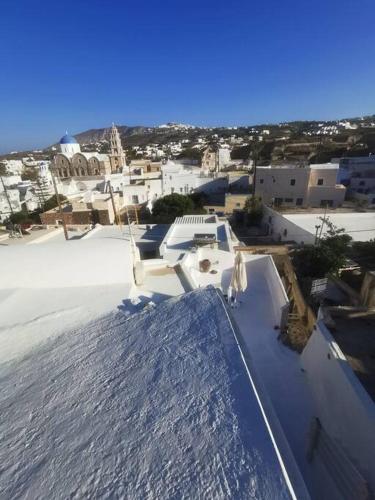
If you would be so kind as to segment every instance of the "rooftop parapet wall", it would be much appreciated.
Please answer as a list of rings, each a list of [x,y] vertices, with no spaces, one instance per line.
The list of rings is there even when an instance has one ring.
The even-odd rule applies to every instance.
[[[316,413],[323,426],[332,437],[337,440],[346,453],[357,465],[375,492],[375,463],[374,459],[375,441],[375,406],[372,400],[355,375],[343,353],[321,319],[317,324],[311,337],[301,356],[301,362],[313,393]]]

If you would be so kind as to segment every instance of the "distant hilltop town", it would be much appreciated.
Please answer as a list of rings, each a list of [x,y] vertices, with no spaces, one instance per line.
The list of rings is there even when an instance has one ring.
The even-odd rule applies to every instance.
[[[128,159],[169,159],[192,158],[200,160],[207,145],[216,143],[229,145],[232,151],[231,155],[233,159],[248,159],[252,141],[257,140],[262,143],[259,152],[261,164],[265,165],[276,162],[293,161],[307,161],[311,163],[325,163],[333,157],[340,157],[349,154],[353,156],[364,156],[375,150],[375,114],[366,117],[345,119],[334,121],[300,121],[249,126],[215,127],[204,127],[175,123],[167,123],[155,127],[141,126],[117,126]],[[110,145],[110,127],[88,130],[74,135],[83,152],[94,150],[99,153],[108,153]],[[59,145],[55,144],[42,150],[28,151],[41,159],[51,159]],[[17,159],[24,157],[26,152],[12,152],[0,158]]]
[[[373,208],[375,204],[374,168],[375,164],[375,116],[331,122],[297,122],[249,127],[205,128],[173,123],[169,123],[155,127],[126,127],[113,125],[105,129],[97,129],[73,135],[67,132],[57,143],[44,150],[8,155],[0,161],[1,174],[0,197],[0,221],[33,219],[48,225],[61,223],[61,213],[57,209],[57,193],[70,202],[64,205],[66,224],[112,224],[117,218],[129,217],[129,210],[136,211],[134,218],[146,220],[159,199],[172,194],[199,197],[199,209],[214,213],[240,217],[252,192],[266,206],[298,209],[315,208]],[[285,239],[287,235],[276,233],[273,238]],[[268,231],[274,230],[264,221]]]

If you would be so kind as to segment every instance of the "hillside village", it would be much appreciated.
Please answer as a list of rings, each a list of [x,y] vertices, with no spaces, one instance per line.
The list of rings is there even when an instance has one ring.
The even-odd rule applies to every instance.
[[[61,443],[57,449],[48,444],[48,454],[63,460],[61,469],[45,458],[45,474],[32,474],[34,446],[24,449],[11,430],[4,434],[10,454],[2,457],[3,463],[17,462],[37,496],[47,489],[59,496],[78,450],[92,449],[99,435],[107,458],[75,463],[71,491],[81,487],[93,495],[92,475],[112,477],[107,493],[114,496],[119,489],[130,495],[134,482],[127,482],[130,454],[140,462],[132,462],[131,474],[140,475],[135,488],[139,499],[148,492],[150,476],[161,492],[165,481],[153,464],[143,464],[144,457],[157,455],[177,493],[199,496],[207,482],[220,498],[222,490],[239,499],[252,485],[256,498],[370,498],[375,489],[373,460],[375,400],[375,142],[375,117],[329,123],[308,123],[242,128],[210,129],[169,123],[155,128],[113,126],[73,136],[67,133],[54,145],[42,151],[8,155],[0,163],[0,207],[2,270],[0,317],[0,345],[11,385],[3,387],[6,399],[15,405],[24,390],[14,427],[25,428],[43,442],[54,443],[54,431],[47,425],[43,411],[32,408],[41,387]],[[66,421],[51,403],[59,390],[68,392],[78,378],[82,385],[63,402]],[[0,492],[7,499],[25,487],[19,480],[12,490],[10,476]],[[197,482],[181,480],[181,467],[192,475],[200,460],[204,465]],[[203,461],[197,458],[188,437],[198,432]],[[178,436],[181,461],[174,463],[172,442]],[[113,436],[104,425],[109,411],[115,430]],[[241,453],[250,475],[239,464],[235,453]],[[24,304],[16,320],[13,315],[15,304]],[[70,427],[82,440],[71,439]],[[120,440],[128,435],[131,449]],[[95,365],[86,360],[95,355]]]

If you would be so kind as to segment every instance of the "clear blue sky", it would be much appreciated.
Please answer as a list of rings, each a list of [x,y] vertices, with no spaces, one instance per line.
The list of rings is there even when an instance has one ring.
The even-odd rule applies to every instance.
[[[150,125],[173,121],[202,125],[236,125],[304,119],[329,119],[375,113],[375,0],[224,0],[61,0],[2,0],[0,19],[0,151],[46,146],[58,140],[67,128],[70,133],[107,126],[112,122],[131,125],[141,124]]]

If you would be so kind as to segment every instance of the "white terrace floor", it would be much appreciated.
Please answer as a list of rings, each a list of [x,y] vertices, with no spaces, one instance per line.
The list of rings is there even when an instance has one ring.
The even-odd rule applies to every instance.
[[[318,464],[310,465],[306,459],[307,437],[311,419],[314,414],[310,392],[307,382],[301,368],[299,355],[285,346],[277,338],[280,331],[274,328],[278,322],[272,303],[272,298],[275,293],[274,284],[267,279],[264,269],[264,256],[248,255],[244,254],[246,262],[248,286],[245,292],[239,294],[239,306],[231,310],[245,343],[260,384],[268,395],[277,417],[312,497],[321,499],[326,498],[335,498],[334,494],[328,484],[329,480],[325,473]],[[324,490],[319,488],[324,482]]]

